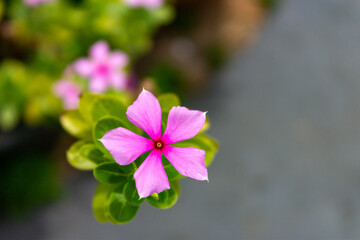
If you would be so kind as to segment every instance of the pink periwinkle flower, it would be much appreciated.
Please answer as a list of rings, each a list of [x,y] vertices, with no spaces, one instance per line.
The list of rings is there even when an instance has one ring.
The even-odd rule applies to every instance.
[[[89,89],[92,92],[103,92],[110,88],[118,90],[124,89],[127,84],[127,76],[123,69],[128,63],[128,59],[127,55],[120,51],[116,51],[110,52],[109,47],[107,43],[103,41],[99,41],[92,46],[89,53],[90,58],[82,58],[78,60],[74,63],[74,70],[81,76],[90,80]]]
[[[142,7],[150,9],[154,9],[159,7],[163,4],[164,0],[125,0],[125,1],[129,6],[134,7]]]
[[[127,165],[135,161],[138,157],[146,152],[151,151],[148,156],[134,174],[136,185],[140,198],[146,197],[154,193],[159,193],[170,188],[169,182],[161,160],[162,153],[180,174],[198,180],[208,180],[208,173],[205,164],[205,151],[194,147],[175,147],[170,145],[172,144],[192,138],[199,133],[205,122],[207,113],[194,110],[190,110],[185,107],[174,107],[169,111],[167,126],[163,135],[161,135],[161,126],[162,112],[159,102],[152,93],[144,89],[137,99],[132,105],[128,107],[126,114],[129,121],[146,132],[151,139],[145,138],[126,129],[121,127],[111,130],[104,135],[100,140],[105,147],[111,154],[119,165]]]
[[[54,85],[53,91],[55,95],[63,100],[63,104],[65,109],[77,109],[81,91],[81,90],[80,86],[73,82],[68,80],[61,80],[57,82]]]
[[[34,6],[44,3],[48,2],[52,2],[56,0],[24,0],[25,4],[29,6]]]

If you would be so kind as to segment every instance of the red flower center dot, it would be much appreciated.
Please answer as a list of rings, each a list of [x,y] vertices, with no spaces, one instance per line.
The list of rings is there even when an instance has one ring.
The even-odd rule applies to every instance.
[[[159,141],[155,141],[154,143],[154,147],[157,149],[161,150],[164,146],[164,144],[160,139]]]

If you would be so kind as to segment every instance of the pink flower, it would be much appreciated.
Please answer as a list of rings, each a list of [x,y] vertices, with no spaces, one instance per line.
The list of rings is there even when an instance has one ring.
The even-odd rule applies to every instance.
[[[109,52],[109,47],[107,43],[103,41],[101,41],[94,44],[91,48],[89,53],[91,58],[82,58],[78,60],[74,63],[74,70],[81,76],[85,78],[90,78],[90,83],[89,88],[91,92],[104,92],[109,88],[113,88],[117,90],[120,90],[125,88],[127,84],[127,77],[123,69],[128,63],[128,59],[127,55],[119,51]]]
[[[166,173],[162,164],[161,155],[163,154],[180,174],[199,180],[208,180],[208,175],[204,160],[205,156],[205,151],[194,147],[175,147],[170,145],[178,142],[192,138],[200,131],[206,120],[206,113],[201,111],[191,110],[184,107],[174,107],[169,111],[167,126],[163,135],[161,135],[161,124],[162,114],[159,102],[153,94],[144,89],[137,99],[132,105],[128,107],[126,114],[129,121],[146,132],[151,139],[146,138],[136,134],[124,128],[120,127],[109,131],[100,140],[114,158],[117,163],[121,165],[127,165],[133,162],[141,155],[146,152],[151,151],[148,156],[134,174],[136,185],[140,198],[146,197],[154,193],[159,193],[170,188],[169,182]]]
[[[64,108],[67,109],[76,109],[78,106],[79,99],[81,90],[80,91],[80,86],[73,82],[68,80],[61,80],[57,82],[54,85],[53,91],[55,95],[63,100]]]
[[[42,3],[51,2],[55,1],[56,0],[24,0],[25,4],[29,6],[34,6],[38,5]]]
[[[154,9],[159,7],[163,4],[164,0],[126,0],[126,2],[129,6],[136,7],[142,7],[150,9]]]

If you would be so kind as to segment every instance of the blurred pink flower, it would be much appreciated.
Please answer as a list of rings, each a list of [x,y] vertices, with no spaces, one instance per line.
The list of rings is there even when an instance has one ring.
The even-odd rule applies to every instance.
[[[109,52],[109,47],[107,43],[103,41],[99,41],[92,46],[89,52],[90,58],[81,58],[74,63],[74,70],[81,76],[90,80],[89,89],[92,92],[104,92],[109,88],[113,88],[117,90],[124,89],[127,85],[127,76],[124,71],[124,67],[128,64],[128,59],[127,55],[122,52],[118,51]]]
[[[54,0],[22,0],[24,1],[26,5],[30,6],[34,6],[38,5],[42,3],[51,2],[56,1]]]
[[[129,6],[136,7],[142,7],[150,9],[154,9],[159,7],[163,4],[164,0],[125,0],[125,1]]]
[[[127,165],[133,162],[141,155],[146,152],[151,151],[148,156],[134,174],[136,185],[140,198],[146,197],[154,193],[159,193],[170,188],[169,182],[161,160],[162,153],[180,174],[198,180],[208,180],[208,173],[205,164],[205,151],[194,147],[175,147],[170,145],[172,144],[192,138],[199,133],[205,122],[207,113],[194,110],[189,110],[185,107],[173,107],[170,111],[168,117],[167,126],[163,135],[161,137],[161,126],[162,112],[159,102],[153,94],[144,89],[137,99],[132,105],[128,107],[126,114],[129,121],[146,132],[151,139],[146,138],[121,127],[108,131],[100,140],[119,165]]]
[[[68,110],[71,109],[77,109],[81,91],[81,90],[80,86],[73,82],[68,80],[61,80],[57,82],[54,85],[53,89],[54,95],[62,99],[63,101],[64,108]]]

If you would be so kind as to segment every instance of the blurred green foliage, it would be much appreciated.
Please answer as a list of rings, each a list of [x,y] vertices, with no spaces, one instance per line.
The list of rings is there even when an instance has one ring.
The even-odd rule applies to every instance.
[[[161,93],[173,92],[180,96],[180,98],[183,98],[183,96],[186,91],[187,87],[186,82],[186,78],[179,68],[170,63],[164,62],[159,62],[155,64],[154,64],[150,70],[148,74],[154,81],[158,89]]]
[[[18,125],[20,121],[24,118],[26,123],[30,125],[38,124],[49,119],[58,113],[61,109],[60,102],[51,94],[51,79],[46,75],[34,72],[24,66],[21,62],[15,61],[3,61],[0,65],[0,130],[7,131],[11,130]],[[28,83],[30,79],[32,83]]]
[[[1,22],[3,14],[4,5],[3,0],[0,0],[0,22]]]
[[[204,58],[205,58],[208,65],[211,69],[218,69],[223,66],[226,61],[228,58],[228,53],[225,48],[225,47],[220,44],[213,44],[205,50],[204,54]]]
[[[60,0],[29,7],[21,0],[0,0],[0,134],[12,134],[24,125],[40,125],[48,123],[57,123],[59,115],[63,109],[61,101],[53,95],[53,83],[61,78],[66,68],[79,58],[87,56],[90,46],[101,39],[108,42],[112,49],[121,50],[130,56],[131,65],[138,58],[151,48],[153,35],[159,27],[171,21],[174,15],[172,6],[167,4],[157,9],[132,8],[126,5],[120,0]],[[0,211],[14,216],[23,214],[57,196],[59,189],[59,180],[56,167],[46,151],[34,152],[14,144],[14,152],[21,148],[22,152],[11,158],[11,163],[0,167]],[[107,128],[109,123],[114,120],[113,116],[123,112],[124,108],[117,109],[111,106],[119,107],[130,103],[129,94],[110,91],[100,99],[90,94],[83,94],[80,110],[68,111],[61,116],[61,122],[65,129],[82,140],[74,144],[67,153],[70,164],[81,170],[91,170],[99,167],[95,175],[100,179],[110,178],[99,166],[112,161],[93,139],[95,124],[97,134]],[[133,217],[139,205],[135,195],[133,185],[129,184],[120,188],[119,184],[115,184],[114,192],[109,192],[107,187],[99,187],[102,192],[106,190],[106,213],[112,209],[106,219],[113,222],[122,222],[127,221],[117,210],[129,205],[133,208],[125,208],[124,216]],[[1,155],[0,164],[3,159],[8,157]],[[31,138],[30,143],[38,140]],[[53,142],[54,135],[48,142]],[[101,122],[103,117],[109,118]],[[94,106],[89,103],[94,100]],[[97,215],[95,206],[93,212]],[[20,134],[20,138],[27,138]],[[6,137],[2,141],[7,142]]]
[[[21,118],[25,105],[26,98],[25,97],[26,76],[24,67],[20,63],[14,62],[4,62],[0,67],[0,125],[2,129],[7,130],[13,129],[19,122]]]
[[[91,45],[100,40],[108,42],[111,48],[121,50],[128,54],[132,63],[139,57],[151,48],[153,35],[160,26],[171,21],[174,15],[173,8],[168,3],[157,9],[132,8],[119,0],[89,0],[85,1],[79,0],[64,0],[51,2],[32,7],[27,6],[22,0],[16,0],[6,1],[0,0],[0,20],[3,12],[4,18],[0,33],[0,130],[12,130],[22,121],[27,124],[41,124],[50,119],[55,119],[62,110],[59,100],[52,96],[52,83],[60,79],[65,69],[79,57],[86,56]]]
[[[169,5],[165,5],[157,9],[149,10],[142,8],[132,8],[117,0],[95,0],[79,1],[76,5],[70,1],[57,1],[30,8],[23,4],[21,0],[13,0],[10,6],[10,15],[11,19],[10,24],[14,31],[16,41],[19,41],[21,45],[31,45],[37,49],[30,56],[32,67],[44,71],[60,73],[64,70],[66,66],[81,56],[86,56],[88,50],[92,44],[99,40],[104,40],[108,42],[112,48],[121,50],[128,54],[133,61],[139,56],[149,50],[152,44],[152,36],[159,26],[168,22],[173,18],[173,10]]]
[[[273,9],[280,4],[279,3],[280,0],[261,0],[262,5],[265,7],[269,9]]]
[[[131,221],[135,216],[138,210],[139,206],[144,200],[139,198],[135,185],[133,175],[136,170],[146,158],[148,154],[144,154],[131,164],[126,166],[121,166],[117,164],[111,155],[98,139],[102,138],[105,133],[112,129],[119,127],[123,127],[141,135],[146,136],[145,132],[131,124],[126,117],[126,110],[129,105],[123,102],[133,102],[130,100],[124,101],[124,95],[100,95],[88,93],[84,93],[80,99],[79,109],[65,112],[61,117],[61,122],[64,128],[71,134],[81,140],[73,144],[67,153],[68,160],[71,165],[81,170],[93,170],[94,176],[99,182],[93,201],[93,209],[96,219],[101,222],[123,223]],[[159,194],[154,194],[146,198],[151,205],[158,208],[169,208],[175,204],[180,194],[180,189],[177,180],[183,177],[175,169],[166,158],[162,158],[163,164],[172,188]],[[218,148],[216,141],[205,134],[206,127],[198,135],[193,138],[178,144],[180,146],[192,146],[200,148],[206,151],[205,161],[206,167],[211,163]],[[167,94],[158,96],[162,111],[163,119],[162,125],[166,126],[167,116],[172,107],[180,105],[180,99],[174,94]],[[79,124],[85,131],[79,133]]]

